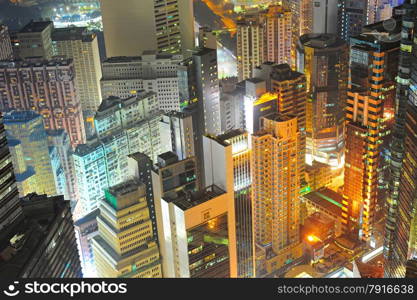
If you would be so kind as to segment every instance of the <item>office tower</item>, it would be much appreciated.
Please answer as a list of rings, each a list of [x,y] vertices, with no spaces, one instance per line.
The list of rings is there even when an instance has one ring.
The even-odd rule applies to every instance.
[[[91,113],[95,112],[99,105],[102,99],[101,94],[100,80],[102,76],[98,43],[96,34],[89,32],[86,27],[70,27],[66,28],[55,29],[52,33],[52,41],[55,54],[66,58],[73,59],[75,74],[75,85],[77,93],[81,103],[82,110]]]
[[[22,151],[27,165],[32,166],[35,172],[34,177],[35,183],[34,190],[29,191],[30,193],[45,194],[52,196],[56,195],[56,187],[48,149],[47,137],[41,116],[31,111],[21,111],[23,112],[13,111],[4,115],[4,126],[6,130],[7,139],[18,140],[21,144]]]
[[[236,222],[237,264],[238,278],[249,278],[253,276],[253,262],[252,239],[252,217],[251,194],[251,175],[250,171],[251,161],[251,153],[248,133],[241,129],[235,129],[217,137],[217,139],[223,143],[232,145],[234,184],[235,200]]]
[[[72,216],[69,202],[64,200],[62,196],[48,197],[44,195],[29,194],[21,200],[21,203],[25,217],[22,221],[18,222],[18,226],[14,233],[13,237],[9,238],[7,245],[2,251],[1,255],[3,259],[0,263],[0,271],[2,277],[19,278],[81,278],[82,276],[80,263],[73,226]]]
[[[139,90],[151,91],[156,93],[158,97],[159,108],[166,112],[173,111],[179,111],[188,104],[179,97],[177,68],[179,63],[183,60],[182,55],[158,54],[154,51],[144,51],[141,56],[129,57],[114,57],[106,59],[102,64],[103,74],[101,81],[102,94],[104,99],[111,96],[115,96],[123,99],[132,96]]]
[[[193,4],[191,0],[140,0],[142,1],[130,0],[126,1],[121,5],[112,0],[100,0],[107,57],[122,56],[134,56],[139,54],[145,50],[157,50],[158,52],[177,53],[184,52],[194,48],[194,23]]]
[[[318,33],[335,34],[337,33],[338,15],[338,10],[339,0],[316,0],[312,2],[312,30],[305,33]]]
[[[193,119],[192,114],[186,112],[182,112],[172,111],[172,112],[165,114],[162,118],[161,122],[165,123],[170,130],[172,143],[172,151],[178,156],[179,160],[181,160],[195,156],[195,145],[194,138],[195,140],[193,125]]]
[[[0,61],[5,60],[9,60],[13,59],[13,51],[9,33],[8,28],[8,27],[2,24],[0,24]]]
[[[266,47],[266,42],[265,25],[258,11],[253,14],[244,14],[237,22],[237,52],[238,74],[238,80],[240,81],[248,79],[253,77],[253,69],[263,63],[266,59],[265,55]]]
[[[298,259],[302,256],[302,245],[300,241],[300,202],[299,193],[300,189],[299,156],[300,133],[298,129],[297,118],[285,115],[274,114],[261,118],[261,130],[252,135],[252,163],[251,167],[252,181],[253,249],[254,257],[253,261],[254,277],[260,277],[271,276]]]
[[[101,210],[97,209],[90,213],[74,222],[74,226],[80,258],[83,276],[83,278],[92,278],[97,277],[96,269],[92,246],[92,240],[98,233],[97,217],[99,216]]]
[[[417,278],[417,260],[413,259],[415,260],[409,260],[407,263],[406,269],[406,273],[405,277],[408,278]]]
[[[368,24],[372,24],[377,21],[378,4],[379,0],[360,0],[356,1],[344,0],[339,0],[338,27],[338,36],[344,40],[349,42],[350,37],[358,35],[362,32],[363,27]]]
[[[202,48],[217,49],[217,37],[215,33],[210,28],[206,27],[201,27],[199,28],[198,37],[198,47]]]
[[[266,46],[266,61],[274,62],[278,64],[286,63],[291,65],[295,63],[295,50],[293,41],[292,20],[292,13],[289,9],[279,5],[271,5],[265,13],[266,31],[266,38],[265,42]]]
[[[350,75],[346,113],[346,148],[344,186],[344,211],[342,212],[343,222],[345,232],[353,232],[365,241],[371,241],[374,225],[380,218],[380,211],[383,204],[379,202],[381,190],[378,182],[381,177],[382,165],[386,163],[382,159],[383,144],[388,132],[385,116],[385,101],[393,102],[391,90],[395,88],[395,80],[398,69],[398,63],[399,43],[387,36],[383,39],[380,35],[385,32],[390,35],[399,34],[401,27],[397,26],[396,32],[386,32],[380,22],[366,27],[366,32],[358,36],[351,37],[350,44]]]
[[[48,130],[47,133],[48,145],[57,149],[57,153],[62,166],[66,184],[66,190],[68,195],[65,199],[71,201],[72,212],[76,221],[78,218],[77,214],[74,210],[76,204],[78,200],[77,183],[74,172],[74,164],[72,156],[73,152],[69,138],[69,137],[65,130],[61,129],[57,130]]]
[[[0,179],[2,183],[0,185],[0,238],[1,241],[6,238],[10,238],[13,230],[14,226],[23,215],[22,209],[19,200],[19,194],[16,183],[13,167],[12,158],[8,148],[8,142],[6,136],[6,131],[3,122],[3,117],[0,113]]]
[[[344,160],[344,122],[345,118],[344,113],[347,95],[348,75],[348,48],[345,42],[339,39],[335,35],[325,34],[309,34],[301,37],[299,41],[297,52],[297,67],[299,72],[305,74],[307,83],[307,118],[306,123],[307,145],[307,162],[311,163],[314,159],[337,168],[342,167]]]
[[[103,100],[95,116],[95,125],[96,137],[88,141],[88,143],[77,147],[73,156],[80,204],[84,214],[88,213],[97,208],[97,201],[103,197],[104,189],[118,184],[129,179],[130,175],[128,161],[128,155],[139,151],[147,155],[155,161],[159,154],[172,150],[169,129],[161,120],[163,114],[159,112],[155,93],[148,93],[141,91],[135,96],[125,99],[111,98]]]
[[[385,262],[384,267],[385,277],[390,277],[400,278],[404,277],[405,271],[405,266],[409,253],[410,233],[412,221],[410,217],[411,209],[413,202],[410,197],[414,191],[414,178],[412,169],[416,169],[413,165],[414,154],[412,148],[415,144],[413,134],[416,126],[412,124],[416,111],[414,103],[415,96],[413,75],[415,75],[415,47],[412,45],[415,38],[415,32],[414,32],[417,4],[415,0],[409,0],[396,10],[398,15],[402,15],[402,28],[398,74],[397,79],[396,110],[395,123],[392,135],[390,169],[390,176],[386,215],[384,249],[384,258]]]
[[[35,57],[41,58],[46,60],[50,60],[55,54],[52,44],[51,36],[54,26],[52,21],[34,21],[32,20],[19,31],[16,34],[17,43],[14,43],[16,58],[25,59]]]
[[[72,60],[68,59],[56,59],[48,61],[38,60],[7,62],[0,63],[0,109],[3,111],[13,110],[24,111],[32,110],[42,115],[44,121],[45,129],[65,129],[70,137],[72,147],[85,142],[85,133],[81,105],[77,96],[74,83],[75,77],[74,69]]]
[[[217,62],[217,51],[213,49],[204,48],[198,49],[193,54],[194,75],[196,86],[197,103],[198,109],[203,115],[199,122],[203,122],[203,132],[196,132],[200,135],[209,134],[218,134],[221,132],[220,109],[220,93]]]
[[[277,110],[274,112],[278,112],[282,115],[291,115],[297,117],[297,123],[300,134],[300,138],[299,163],[298,162],[300,179],[303,185],[305,180],[306,141],[306,110],[307,108],[306,79],[305,75],[292,70],[288,64],[272,64],[267,62],[256,68],[254,73],[256,77],[266,81],[267,90],[277,95]]]
[[[99,233],[93,239],[93,250],[98,278],[162,278],[162,273],[160,257],[158,246],[154,239],[155,234],[152,229],[152,224],[146,198],[146,189],[143,183],[136,179],[132,179],[110,188],[105,192],[105,197],[100,204],[100,213],[97,219],[98,229]]]
[[[235,211],[234,203],[232,146],[204,136],[203,141],[206,174],[204,176],[207,187],[197,190],[196,164],[194,160],[175,162],[175,156],[169,155],[165,161],[161,159],[153,174],[153,182],[154,188],[159,240],[163,265],[164,277],[219,278],[237,277],[236,236]],[[165,178],[158,166],[169,169],[170,160],[172,164],[172,169],[177,170],[172,177]],[[180,185],[178,193],[174,190],[166,192],[165,185],[168,189]],[[190,177],[191,186],[184,186]]]
[[[28,194],[32,192],[36,189],[36,178],[34,169],[32,166],[28,166],[24,158],[25,158],[23,153],[22,144],[19,140],[12,139],[8,139],[7,143],[8,145],[12,161],[15,177],[17,188],[19,192],[19,197],[23,197]]]

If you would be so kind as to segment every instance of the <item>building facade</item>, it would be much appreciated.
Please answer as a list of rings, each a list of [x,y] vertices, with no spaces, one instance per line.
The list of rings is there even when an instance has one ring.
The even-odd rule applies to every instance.
[[[81,104],[76,94],[75,85],[75,74],[72,60],[68,59],[57,59],[48,61],[41,60],[6,62],[0,63],[0,109],[3,111],[15,110],[20,111],[27,111],[32,110],[43,116],[44,125],[46,130],[53,129],[64,129],[68,134],[70,138],[72,147],[85,142],[85,132]]]
[[[98,230],[98,235],[93,238],[93,249],[97,273],[100,278],[162,278],[162,271],[160,257],[158,246],[154,239],[155,234],[152,229],[152,224],[146,198],[146,189],[144,184],[135,179],[127,181],[106,190],[106,195],[100,204],[100,214],[97,218]]]
[[[76,76],[75,79],[75,84],[77,95],[80,100],[82,110],[92,113],[97,109],[101,102],[102,98],[101,93],[100,80],[102,76],[98,43],[96,34],[90,32],[84,27],[75,27],[71,28],[65,28],[55,29],[52,33],[52,42],[55,54],[61,56],[72,59],[73,61]]]
[[[140,1],[130,0],[122,6],[111,0],[100,0],[101,11],[103,20],[104,35],[106,46],[107,57],[122,56],[133,56],[138,55],[145,50],[157,50],[158,52],[179,53],[194,48],[194,21],[193,4],[191,0],[182,1],[180,0],[144,0]]]

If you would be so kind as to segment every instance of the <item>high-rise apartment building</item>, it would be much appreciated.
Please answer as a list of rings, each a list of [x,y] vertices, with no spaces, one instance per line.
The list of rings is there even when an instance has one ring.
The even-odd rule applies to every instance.
[[[34,21],[32,20],[16,33],[16,40],[13,44],[14,48],[15,47],[14,51],[16,58],[25,59],[35,57],[47,60],[51,59],[55,55],[54,50],[52,44],[51,34],[53,30],[54,26],[52,21]]]
[[[125,99],[111,98],[103,100],[95,116],[95,123],[96,137],[77,147],[73,156],[79,199],[84,214],[88,213],[97,208],[97,203],[104,195],[104,189],[128,180],[131,174],[129,171],[128,156],[139,151],[147,155],[155,161],[158,155],[172,150],[170,127],[161,121],[163,114],[159,112],[155,93],[138,92],[136,96]]]
[[[260,277],[270,276],[302,257],[302,246],[300,238],[300,202],[299,193],[300,189],[299,156],[300,133],[298,129],[297,118],[285,115],[274,114],[261,119],[261,130],[255,133],[252,138],[252,162],[251,167],[252,183],[253,247],[254,259],[253,257],[254,277]]]
[[[305,75],[291,69],[288,64],[272,64],[267,62],[255,69],[255,77],[266,81],[267,91],[277,95],[277,110],[274,112],[278,112],[282,115],[291,115],[297,117],[297,123],[300,134],[300,140],[299,161],[298,165],[300,169],[299,172],[301,182],[304,184],[305,178],[306,143],[306,130],[307,88]]]
[[[138,55],[145,50],[156,50],[159,52],[178,53],[193,49],[194,47],[194,21],[193,4],[191,0],[140,0],[142,1],[131,0],[125,1],[123,5],[112,0],[100,0],[107,57],[122,56],[133,56]]]
[[[238,277],[243,278],[249,278],[253,277],[253,260],[252,237],[252,216],[251,193],[251,154],[249,137],[248,133],[241,129],[235,129],[217,137],[217,139],[225,144],[229,144],[232,146],[233,166],[234,187],[235,197],[236,225],[237,269]]]
[[[200,27],[198,33],[198,47],[202,48],[217,49],[217,37],[215,33],[210,28],[206,27]]]
[[[233,183],[233,169],[232,146],[205,136],[204,138],[205,180],[207,187],[203,189],[185,191],[182,186],[178,193],[174,191],[162,194],[161,187],[167,184],[178,182],[178,179],[185,178],[185,183],[187,177],[178,173],[172,178],[165,176],[160,172],[153,172],[153,179],[158,228],[158,233],[163,264],[164,277],[199,278],[220,278],[237,277],[236,231]],[[188,164],[193,173],[191,182],[196,180],[194,161],[173,164],[187,168]]]
[[[266,37],[265,41],[266,47],[266,61],[274,62],[278,64],[282,64],[286,63],[291,65],[295,63],[295,50],[293,40],[292,17],[292,12],[284,6],[276,5],[270,5],[265,13]]]
[[[2,277],[21,278],[82,278],[81,267],[77,247],[73,221],[69,202],[64,200],[62,196],[50,197],[43,195],[29,194],[21,200],[21,204],[25,217],[22,221],[16,223],[17,228],[2,249],[0,267],[0,273]]]
[[[254,12],[256,13],[243,15],[237,22],[237,53],[238,77],[239,81],[245,80],[253,77],[253,69],[261,64],[265,61],[266,43],[265,25],[261,17],[259,12]]]
[[[0,179],[2,183],[0,185],[0,240],[11,238],[10,234],[13,234],[13,229],[18,221],[23,215],[22,208],[19,201],[19,194],[15,178],[12,157],[9,151],[8,145],[8,141],[6,137],[6,131],[3,122],[3,117],[0,113]]]
[[[381,160],[384,140],[388,134],[386,119],[385,102],[394,102],[392,91],[396,84],[395,80],[398,70],[398,63],[399,43],[388,36],[384,39],[380,36],[385,32],[384,27],[379,23],[367,26],[366,32],[358,36],[351,37],[350,44],[350,75],[346,114],[346,146],[344,190],[344,209],[342,215],[345,232],[354,232],[363,240],[370,241],[373,231],[374,224],[378,221],[384,203],[380,203],[381,193],[378,182],[381,177],[382,165],[386,163]],[[401,28],[398,25],[396,30],[386,34],[399,34]]]
[[[158,98],[159,108],[165,112],[176,111],[181,111],[183,107],[187,105],[186,101],[179,96],[178,77],[177,71],[178,65],[183,59],[183,55],[158,54],[154,51],[145,51],[137,54],[142,56],[128,57],[112,57],[107,59],[102,63],[103,75],[101,82],[102,95],[104,99],[113,96],[124,99],[132,96],[139,90],[143,90],[156,93]]]
[[[89,32],[86,27],[70,27],[66,28],[55,29],[52,33],[52,41],[55,54],[61,56],[68,58],[73,59],[74,68],[76,76],[75,79],[75,84],[77,95],[81,103],[82,110],[91,113],[95,112],[102,100],[101,94],[100,81],[102,76],[98,43],[96,34]]]
[[[402,28],[400,50],[399,66],[397,78],[396,113],[391,145],[389,192],[387,198],[387,204],[385,230],[384,253],[385,262],[384,267],[385,277],[403,278],[406,271],[405,265],[414,246],[411,241],[415,238],[415,222],[410,215],[415,202],[412,196],[415,191],[415,152],[415,130],[416,110],[415,105],[416,101],[415,84],[416,67],[415,60],[417,47],[414,45],[416,20],[417,2],[413,0],[406,0],[404,5],[395,10],[402,18]]]
[[[307,162],[310,163],[315,160],[337,167],[342,167],[344,160],[344,132],[345,108],[347,95],[348,77],[348,48],[346,43],[339,39],[335,35],[327,34],[309,34],[301,37],[299,41],[297,52],[297,67],[299,72],[305,74],[307,83],[307,118],[306,122],[307,144]]]
[[[13,51],[10,37],[8,29],[8,27],[2,24],[0,24],[0,61],[5,60],[9,60],[13,59]]]
[[[50,61],[38,60],[6,62],[0,63],[0,109],[3,111],[15,110],[20,111],[35,111],[40,114],[43,118],[45,129],[65,129],[70,138],[72,147],[85,142],[85,132],[81,104],[76,94],[75,85],[75,74],[72,59],[55,59]]]
[[[47,137],[44,127],[42,117],[34,112],[30,111],[13,111],[4,115],[4,124],[6,131],[7,138],[11,140],[18,140],[21,144],[24,159],[27,165],[33,167],[34,173],[33,180],[35,180],[35,185],[31,186],[36,189],[28,191],[30,193],[45,194],[51,196],[55,196],[57,191],[50,158],[49,153]]]
[[[135,179],[133,179],[110,188],[105,193],[105,197],[100,204],[100,214],[97,218],[98,230],[99,233],[93,239],[93,249],[98,278],[161,278],[162,274],[161,261],[158,246],[154,238],[155,233],[153,232],[148,203],[146,199],[146,189],[144,184]]]

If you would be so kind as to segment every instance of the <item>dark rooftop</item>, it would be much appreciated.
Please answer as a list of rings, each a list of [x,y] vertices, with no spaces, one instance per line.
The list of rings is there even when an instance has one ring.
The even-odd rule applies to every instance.
[[[31,21],[20,30],[19,33],[24,33],[41,32],[45,30],[48,26],[53,26],[53,22],[51,21]]]
[[[81,40],[85,42],[90,42],[95,39],[95,34],[89,32],[87,28],[88,27],[70,27],[66,28],[59,28],[55,29],[52,33],[52,40],[55,41]]]
[[[177,206],[184,211],[198,205],[213,199],[222,195],[226,193],[226,192],[216,185],[211,186],[207,187],[203,190],[195,192],[184,192],[182,191],[178,193],[176,198],[164,197],[164,200],[173,203]]]

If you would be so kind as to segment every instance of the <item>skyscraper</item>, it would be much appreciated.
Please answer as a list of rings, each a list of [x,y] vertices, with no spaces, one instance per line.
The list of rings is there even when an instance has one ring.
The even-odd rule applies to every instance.
[[[288,64],[277,64],[265,63],[255,69],[255,77],[266,81],[267,90],[277,95],[277,110],[274,112],[278,112],[282,115],[291,115],[297,117],[297,123],[300,134],[299,155],[299,172],[301,183],[304,184],[305,180],[306,141],[306,126],[307,92],[306,79],[304,74],[292,70]]]
[[[0,24],[0,61],[5,60],[9,60],[13,59],[13,51],[9,33],[8,31],[8,27],[2,24]]]
[[[385,229],[384,254],[385,263],[384,270],[386,277],[395,277],[399,278],[404,277],[405,271],[405,265],[407,261],[409,253],[413,246],[409,247],[411,229],[416,227],[412,225],[411,213],[411,209],[414,203],[410,198],[414,190],[415,179],[413,178],[415,172],[413,147],[415,147],[415,138],[413,135],[416,127],[413,123],[416,117],[415,100],[415,82],[412,76],[416,73],[415,56],[416,47],[412,45],[415,38],[415,34],[417,3],[415,0],[407,0],[402,7],[397,8],[397,14],[402,16],[402,29],[398,75],[396,79],[397,83],[396,106],[395,124],[392,135],[390,169],[389,193],[387,199],[387,205]]]
[[[131,0],[125,1],[123,5],[112,0],[100,0],[107,57],[122,56],[137,56],[145,50],[156,50],[159,52],[178,53],[187,51],[194,48],[194,22],[193,5],[191,0],[140,0],[142,1]]]
[[[55,29],[52,33],[52,41],[55,54],[61,56],[68,58],[73,59],[74,67],[76,76],[75,79],[75,84],[78,98],[80,99],[82,111],[87,111],[89,115],[97,109],[102,99],[101,95],[100,80],[102,76],[98,43],[96,34],[89,32],[86,27],[72,27],[66,28]]]
[[[21,204],[25,217],[24,219],[18,222],[13,236],[8,239],[7,243],[1,243],[6,247],[3,247],[1,252],[2,260],[0,263],[0,273],[2,277],[10,276],[12,278],[78,278],[82,277],[81,267],[77,248],[71,211],[69,202],[64,200],[62,196],[48,197],[44,195],[29,194],[21,200]]]
[[[253,69],[261,64],[265,61],[265,53],[266,48],[265,44],[266,40],[265,29],[265,25],[258,11],[257,13],[243,15],[237,22],[237,51],[238,77],[239,81],[245,80],[253,77]]]
[[[275,114],[261,118],[261,130],[255,133],[252,138],[252,163],[251,167],[252,181],[253,234],[254,272],[255,277],[271,276],[287,265],[299,259],[302,255],[302,245],[300,239],[300,200],[299,196],[300,186],[299,162],[298,158],[299,154],[300,134],[297,123],[297,118],[284,115]]]
[[[307,119],[306,123],[307,141],[307,161],[317,160],[335,167],[342,167],[344,158],[344,122],[345,116],[344,112],[346,103],[347,93],[348,71],[348,48],[345,42],[330,34],[309,34],[301,37],[299,41],[297,52],[297,67],[299,72],[305,74],[307,83]]]
[[[82,268],[83,278],[95,277],[97,276],[96,267],[93,253],[92,244],[92,240],[98,233],[97,217],[100,213],[100,209],[97,209],[92,212],[74,222],[74,226],[80,258]]]
[[[293,40],[292,21],[292,12],[283,6],[279,5],[271,5],[265,13],[266,25],[266,37],[265,41],[266,45],[266,61],[274,62],[278,64],[282,64],[286,63],[291,65],[295,64],[295,52]]]
[[[384,111],[386,102],[393,102],[391,90],[395,87],[395,80],[399,66],[395,63],[398,57],[400,43],[389,37],[399,34],[400,26],[393,28],[392,32],[387,32],[382,24],[378,23],[373,25],[368,25],[365,33],[351,38],[350,46],[350,76],[346,115],[346,147],[344,193],[345,198],[343,216],[344,227],[347,232],[355,231],[363,240],[370,241],[375,223],[381,216],[381,209],[384,203],[378,202],[381,198],[378,180],[382,177],[381,160],[384,140],[388,132],[386,121],[386,111]],[[385,32],[389,34],[385,39],[380,36]],[[375,66],[369,69],[369,65]]]
[[[0,240],[11,238],[11,236],[14,226],[19,219],[23,217],[22,208],[19,201],[19,196],[14,173],[12,159],[8,147],[8,142],[6,137],[6,133],[3,122],[3,117],[0,113],[0,178],[2,183],[0,185]]]
[[[179,183],[184,185],[189,181],[191,186],[196,186],[195,160],[173,163],[172,167],[176,169],[185,168],[185,172],[175,172],[171,178],[168,173],[154,172],[153,176],[159,240],[163,264],[164,277],[199,278],[220,278],[237,277],[236,231],[233,183],[233,166],[231,145],[223,143],[212,138],[204,137],[205,181],[208,186],[202,189],[183,188],[162,193],[161,186],[174,187]]]
[[[76,94],[75,85],[75,75],[72,59],[55,59],[49,61],[37,60],[6,62],[0,62],[0,109],[3,111],[15,110],[20,111],[27,111],[32,110],[42,115],[44,123],[45,129],[65,129],[70,138],[72,147],[85,142],[85,132],[81,104]]]
[[[132,179],[110,188],[105,193],[105,197],[100,204],[100,214],[97,219],[99,234],[93,238],[93,245],[94,257],[98,276],[102,278],[162,278],[162,273],[160,257],[158,246],[154,239],[155,234],[152,229],[152,225],[148,205],[146,198],[146,189],[144,185],[136,179]]]
[[[57,191],[50,158],[49,153],[47,137],[41,116],[31,111],[21,111],[23,112],[13,111],[4,115],[4,125],[6,130],[7,138],[12,140],[16,140],[20,141],[24,159],[28,165],[32,167],[35,173],[33,177],[35,184],[31,186],[36,189],[28,191],[30,193],[45,194],[49,196],[55,196]]]
[[[339,5],[339,0],[317,0],[313,1],[307,1],[312,3],[312,28],[311,32],[306,33],[315,33],[336,34],[337,32],[338,13]]]
[[[240,129],[235,129],[217,137],[217,139],[225,144],[229,144],[232,146],[233,164],[234,189],[235,195],[236,227],[237,267],[238,277],[243,278],[249,278],[253,276],[253,260],[252,237],[252,216],[251,193],[251,154],[249,137],[248,133]]]

